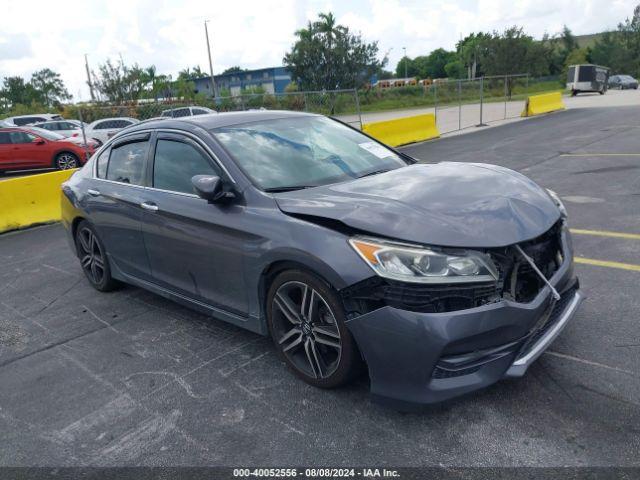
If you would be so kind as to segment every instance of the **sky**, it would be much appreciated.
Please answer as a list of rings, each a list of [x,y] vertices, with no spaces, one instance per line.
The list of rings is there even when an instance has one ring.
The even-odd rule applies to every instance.
[[[234,65],[249,69],[281,65],[284,54],[295,41],[294,32],[316,17],[318,12],[333,12],[338,22],[361,34],[368,41],[379,41],[380,59],[389,51],[389,69],[394,69],[405,48],[409,57],[426,54],[437,48],[454,49],[457,41],[473,31],[501,31],[513,25],[523,26],[527,33],[537,38],[558,33],[566,23],[576,35],[594,33],[615,28],[618,23],[631,16],[638,0],[458,0],[249,0],[237,1],[195,0],[173,1],[164,0],[56,1],[31,1],[0,0],[0,77],[19,75],[28,79],[33,71],[47,67],[59,72],[74,100],[87,100],[89,95],[84,64],[85,52],[92,69],[109,59],[142,66],[155,65],[158,72],[175,76],[180,69],[197,65],[208,72],[208,62],[203,22],[209,20],[214,74]]]

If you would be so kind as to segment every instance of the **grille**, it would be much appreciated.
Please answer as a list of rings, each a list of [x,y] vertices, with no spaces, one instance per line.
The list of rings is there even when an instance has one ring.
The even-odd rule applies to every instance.
[[[568,306],[573,299],[577,289],[575,286],[562,293],[561,298],[555,304],[546,322],[540,327],[529,335],[522,346],[517,358],[521,358],[529,353],[532,349],[545,334],[557,323]]]

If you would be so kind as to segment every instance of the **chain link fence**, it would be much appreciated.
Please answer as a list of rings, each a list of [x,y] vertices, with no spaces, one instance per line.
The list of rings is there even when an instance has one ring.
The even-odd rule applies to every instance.
[[[558,77],[531,78],[528,74],[485,77],[469,80],[452,80],[438,81],[430,85],[380,89],[316,91],[273,93],[249,93],[228,97],[204,98],[194,101],[174,99],[170,100],[140,100],[126,104],[83,104],[66,107],[65,117],[80,119],[87,124],[95,123],[82,133],[83,137],[105,141],[105,136],[99,131],[101,126],[108,131],[113,124],[96,121],[124,117],[142,120],[164,116],[181,116],[188,112],[187,107],[206,107],[219,112],[242,111],[257,109],[302,111],[333,116],[361,130],[363,123],[426,113],[434,113],[440,133],[446,133],[516,117],[521,114],[527,95],[561,89]]]
[[[188,113],[187,107],[205,107],[220,112],[242,111],[263,109],[272,110],[286,110],[308,112],[334,116],[354,116],[353,120],[349,122],[354,124],[357,128],[361,128],[358,92],[354,89],[348,90],[316,91],[273,93],[249,93],[236,96],[209,98],[194,100],[167,99],[149,100],[144,100],[123,104],[83,104],[69,107],[67,113],[87,123],[94,122],[101,119],[124,117],[134,118],[140,121],[160,117],[181,117]]]
[[[434,99],[434,111],[439,129],[442,134],[475,126],[482,126],[492,122],[503,120],[520,116],[528,90],[529,76],[523,73],[522,75],[513,75],[482,77],[478,79],[440,82],[430,86],[430,93]]]

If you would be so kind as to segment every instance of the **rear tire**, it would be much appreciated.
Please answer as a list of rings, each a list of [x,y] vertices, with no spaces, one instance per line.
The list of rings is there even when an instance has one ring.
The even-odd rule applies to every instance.
[[[86,221],[81,221],[76,228],[75,241],[77,254],[84,273],[90,284],[97,290],[103,292],[111,291],[117,288],[121,284],[117,280],[113,279],[111,275],[110,267],[106,251],[94,228]]]
[[[68,152],[62,152],[57,154],[53,162],[53,167],[58,170],[63,170],[76,168],[80,167],[80,160],[74,153]]]
[[[288,270],[279,274],[272,283],[267,294],[267,320],[270,333],[279,356],[293,371],[299,377],[307,383],[320,388],[334,388],[347,384],[361,372],[363,363],[355,341],[345,324],[346,316],[341,300],[335,291],[323,281],[314,275],[301,270]]]

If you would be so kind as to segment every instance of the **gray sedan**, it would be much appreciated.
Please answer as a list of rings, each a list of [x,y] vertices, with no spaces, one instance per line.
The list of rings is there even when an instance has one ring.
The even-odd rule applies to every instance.
[[[619,90],[628,89],[638,89],[638,81],[630,75],[614,75],[609,78],[608,84],[610,89],[621,89]]]
[[[281,359],[303,380],[318,387],[337,387],[368,371],[373,398],[402,409],[442,401],[488,386],[503,378],[521,376],[562,330],[583,299],[573,269],[573,254],[564,208],[558,196],[514,171],[488,164],[421,163],[336,120],[317,115],[290,112],[256,111],[149,121],[129,127],[111,139],[63,187],[62,212],[71,245],[91,285],[101,291],[112,290],[124,281],[271,338]]]

